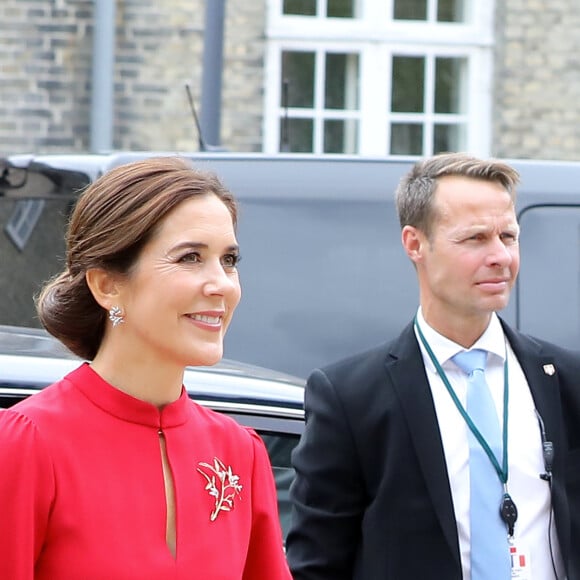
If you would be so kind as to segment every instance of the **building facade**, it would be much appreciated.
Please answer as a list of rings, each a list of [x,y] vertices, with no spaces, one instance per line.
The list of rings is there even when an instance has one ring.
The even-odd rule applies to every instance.
[[[580,148],[580,17],[575,0],[253,0],[225,0],[220,144],[231,151],[275,153],[279,151],[390,156],[420,156],[443,150],[466,150],[476,154],[518,158],[578,160]],[[93,100],[95,12],[98,2],[114,2],[114,44],[112,137],[109,148],[136,150],[197,150],[199,138],[185,88],[189,83],[198,114],[201,101],[205,12],[207,0],[3,0],[0,4],[0,154],[19,153],[85,152],[91,149],[91,133],[99,122],[99,103]]]

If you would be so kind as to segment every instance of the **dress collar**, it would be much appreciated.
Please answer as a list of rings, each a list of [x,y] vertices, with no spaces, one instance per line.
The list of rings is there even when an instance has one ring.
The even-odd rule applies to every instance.
[[[183,386],[180,398],[160,409],[150,403],[138,399],[112,386],[93,370],[88,363],[83,363],[80,367],[68,374],[65,378],[81,391],[85,397],[102,410],[122,420],[159,429],[166,429],[183,424],[187,419],[191,409],[188,394]]]

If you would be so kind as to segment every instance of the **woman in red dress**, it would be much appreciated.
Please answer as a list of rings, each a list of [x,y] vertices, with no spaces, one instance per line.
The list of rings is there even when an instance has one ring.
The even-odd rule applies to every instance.
[[[169,579],[238,580],[289,580],[277,510],[275,487],[266,449],[256,432],[190,401],[183,386],[183,372],[187,365],[212,365],[222,358],[224,336],[241,295],[237,269],[239,251],[235,233],[237,213],[235,200],[214,175],[196,171],[184,159],[164,157],[128,164],[105,174],[81,195],[72,215],[67,235],[66,269],[44,288],[37,301],[38,314],[46,329],[86,362],[61,380],[0,415],[0,578],[15,580],[160,580]]]

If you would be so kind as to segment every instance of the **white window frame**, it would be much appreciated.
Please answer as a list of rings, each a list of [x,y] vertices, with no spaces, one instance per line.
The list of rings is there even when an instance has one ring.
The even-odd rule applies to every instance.
[[[402,115],[389,112],[392,55],[404,55],[425,57],[429,60],[439,57],[464,57],[468,63],[468,74],[465,80],[468,107],[464,115],[467,126],[467,141],[463,149],[476,155],[485,156],[491,151],[493,47],[493,0],[472,0],[469,24],[404,21],[394,21],[389,16],[392,12],[392,1],[358,0],[356,7],[358,18],[326,18],[322,16],[282,16],[282,0],[268,0],[267,45],[265,66],[263,148],[266,153],[279,152],[280,136],[280,118],[283,113],[280,94],[281,56],[284,51],[359,53],[359,109],[354,111],[340,110],[340,118],[359,118],[359,154],[385,156],[390,148],[389,121]],[[433,123],[444,118],[426,109],[423,114],[424,122],[424,155],[430,155]],[[327,110],[325,115],[316,113],[318,123],[332,115]],[[433,19],[435,2],[429,1],[429,18]],[[314,152],[320,153],[322,149],[319,137],[314,144]],[[318,0],[322,9],[326,7],[326,0]],[[324,81],[317,77],[317,84]]]

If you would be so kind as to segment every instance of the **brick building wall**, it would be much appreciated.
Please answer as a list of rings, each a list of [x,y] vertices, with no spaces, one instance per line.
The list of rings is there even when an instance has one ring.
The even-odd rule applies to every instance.
[[[140,150],[175,150],[196,148],[197,135],[188,104],[184,82],[190,82],[195,101],[199,104],[204,14],[200,0],[172,0],[161,2],[154,0],[124,0],[117,3],[117,33],[115,102],[114,147],[119,149]]]
[[[39,153],[88,151],[90,143],[91,88],[94,0],[3,0],[0,4],[0,153],[35,152]],[[199,115],[200,111],[205,0],[116,0],[115,91],[113,147],[119,149],[146,150],[197,150],[198,137],[184,85],[189,81]],[[265,7],[263,1],[229,0],[226,4],[222,114],[222,144],[230,150],[258,152],[261,148],[262,112],[262,79]]]
[[[89,145],[93,15],[94,0],[1,0],[0,5],[0,153],[88,151]],[[497,0],[495,62],[493,86],[493,137],[491,154],[503,157],[580,159],[580,65],[577,57],[580,47],[580,15],[576,0]],[[197,150],[197,135],[183,83],[190,82],[199,113],[201,89],[205,0],[116,0],[116,52],[113,148],[140,150]],[[258,151],[262,148],[264,37],[267,0],[226,0],[221,144],[232,151]]]
[[[580,61],[577,56],[580,51],[580,15],[578,0],[508,0],[497,2],[494,104],[494,119],[493,154],[502,157],[580,160]]]
[[[52,149],[63,150],[85,150],[88,122],[90,47],[90,26],[92,12],[90,0],[62,2],[64,1],[4,0],[0,5],[0,152],[43,151]]]

